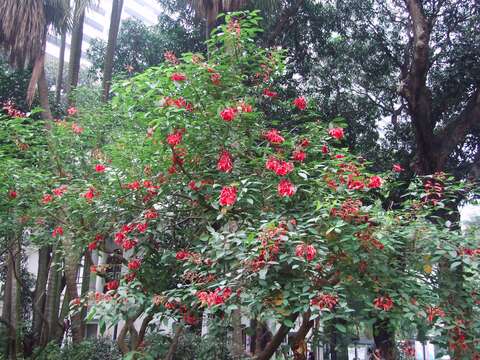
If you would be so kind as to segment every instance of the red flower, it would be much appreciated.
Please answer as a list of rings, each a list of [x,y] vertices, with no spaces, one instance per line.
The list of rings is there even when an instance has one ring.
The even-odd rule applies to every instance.
[[[348,185],[348,189],[351,190],[362,190],[364,187],[364,183],[362,181],[356,180],[351,180],[353,181],[349,181]]]
[[[212,73],[210,77],[211,80],[214,85],[218,85],[220,84],[221,76],[219,73]]]
[[[329,151],[329,150],[328,146],[324,144],[323,146],[322,144],[322,150],[321,150],[323,154],[327,154]]]
[[[95,171],[99,173],[100,173],[104,172],[106,168],[105,166],[101,164],[97,164],[95,167]]]
[[[107,281],[106,287],[108,291],[116,290],[119,286],[119,281],[117,280],[112,280],[108,282]]]
[[[126,238],[126,234],[122,232],[119,232],[115,234],[115,238],[114,242],[118,245],[120,246]]]
[[[188,185],[188,187],[193,191],[197,191],[201,189],[197,186],[195,181],[193,180],[191,180]]]
[[[340,159],[345,158],[345,155],[341,154],[337,154],[336,156],[335,154],[335,158]]]
[[[225,289],[218,288],[214,291],[203,291],[197,292],[196,296],[203,305],[212,306],[222,304],[232,295],[232,291],[229,287],[223,288]]]
[[[328,132],[330,136],[338,140],[343,139],[344,135],[344,132],[343,128],[334,128],[330,129],[329,132]]]
[[[133,259],[135,260],[131,260],[128,264],[128,268],[131,270],[138,270],[140,268],[141,262],[139,259]]]
[[[309,147],[310,143],[309,139],[305,138],[303,139],[302,139],[298,142],[298,146],[302,147],[303,148]]]
[[[427,318],[429,322],[433,322],[436,316],[437,317],[443,317],[445,316],[445,312],[441,309],[437,307],[428,307],[427,310],[427,314],[428,314]]]
[[[181,250],[176,253],[176,259],[181,261],[189,258],[191,254],[187,251],[183,250]]]
[[[164,53],[164,57],[167,62],[169,62],[174,65],[178,64],[179,62],[175,54],[171,51],[167,51]]]
[[[82,195],[86,200],[90,202],[96,196],[95,191],[96,190],[92,187],[90,187],[88,191],[84,194]]]
[[[129,250],[136,246],[137,245],[137,241],[132,239],[127,239],[123,241],[122,246],[125,250]]]
[[[273,98],[277,96],[279,94],[276,92],[272,91],[269,89],[264,89],[263,91],[263,95],[267,96],[268,97]]]
[[[282,179],[279,183],[277,189],[280,196],[285,197],[290,197],[294,195],[295,193],[295,188],[293,184],[288,180],[286,179]]]
[[[292,154],[292,159],[296,161],[303,162],[306,158],[306,153],[304,151],[298,150],[294,150]]]
[[[170,78],[171,80],[176,81],[182,81],[186,80],[186,76],[184,74],[180,73],[173,73]]]
[[[224,121],[230,122],[231,121],[236,117],[236,109],[232,108],[225,108],[225,109],[221,111],[220,115]]]
[[[273,170],[276,174],[280,176],[284,176],[293,171],[294,167],[294,166],[292,163],[281,160],[278,160],[276,163],[275,167]]]
[[[148,228],[148,224],[146,223],[140,223],[136,226],[137,230],[141,233],[144,233],[147,229]]]
[[[82,127],[75,123],[72,123],[71,127],[73,132],[76,134],[80,134],[85,130]]]
[[[296,256],[304,258],[306,258],[306,260],[310,262],[311,261],[315,258],[316,254],[317,253],[315,247],[312,245],[300,244],[296,246]]]
[[[174,147],[179,144],[181,143],[183,134],[179,131],[177,131],[168,135],[167,136],[167,142],[170,146]]]
[[[63,233],[63,228],[60,226],[56,227],[52,232],[52,237],[56,238],[55,237],[63,235],[64,231]]]
[[[372,176],[369,181],[368,186],[370,188],[380,188],[382,184],[382,179],[378,176]]]
[[[225,150],[221,152],[221,153],[217,163],[217,168],[218,170],[226,173],[230,172],[233,168],[233,160],[231,154],[227,151]]]
[[[295,107],[296,107],[300,110],[305,110],[306,106],[307,108],[307,103],[305,98],[302,96],[303,97],[299,97],[295,99],[294,99],[293,103]]]
[[[237,198],[237,188],[233,186],[226,186],[222,188],[219,202],[221,206],[228,206],[232,205],[236,202]]]
[[[127,189],[132,190],[139,190],[141,185],[140,185],[139,181],[136,180],[132,182],[125,185]]]
[[[393,300],[387,295],[385,296],[381,296],[376,298],[373,303],[376,308],[384,311],[388,311],[392,309],[394,305]]]
[[[55,195],[59,197],[63,196],[63,195],[67,190],[67,186],[65,185],[61,185],[61,186],[52,190],[52,191]]]
[[[315,258],[317,252],[316,251],[315,247],[312,245],[307,245],[305,253],[306,257],[306,260],[310,262],[311,261]]]
[[[243,101],[240,106],[241,106],[241,111],[247,113],[253,112],[252,111],[252,105],[244,103]]]
[[[274,129],[267,131],[264,135],[264,136],[270,143],[275,144],[280,144],[284,142],[285,140],[280,134],[278,130]]]
[[[15,199],[17,196],[17,192],[14,190],[10,190],[9,192],[9,196],[11,199]]]
[[[399,173],[403,172],[405,169],[399,164],[394,164],[392,170],[393,171]]]
[[[45,204],[47,204],[53,200],[53,196],[50,194],[44,194],[42,199],[42,203]]]
[[[317,306],[321,309],[326,309],[333,310],[338,303],[338,297],[335,295],[324,293],[311,300],[311,304],[315,306]]]
[[[92,251],[96,249],[97,247],[97,242],[95,241],[93,241],[89,243],[88,246],[88,251]]]
[[[77,114],[78,110],[74,107],[70,107],[67,109],[67,113],[69,116],[73,116]]]
[[[152,209],[148,210],[145,214],[145,218],[148,219],[156,219],[158,216],[158,214],[155,209]]]

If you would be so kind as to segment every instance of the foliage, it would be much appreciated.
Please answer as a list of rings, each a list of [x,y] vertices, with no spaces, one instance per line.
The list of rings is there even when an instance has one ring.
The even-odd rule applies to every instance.
[[[158,23],[153,26],[148,26],[144,24],[139,20],[135,20],[129,19],[122,22],[117,42],[114,60],[114,69],[113,73],[119,75],[126,75],[143,71],[149,67],[157,65],[164,61],[164,53],[173,49],[179,53],[189,51],[199,51],[202,47],[202,41],[196,27],[188,26],[166,15],[161,15],[158,19]],[[89,70],[90,77],[101,78],[103,71],[104,59],[107,43],[99,39],[93,39],[87,52],[88,59],[92,64]]]
[[[54,342],[49,343],[40,353],[36,355],[36,359],[43,360],[59,360],[63,359],[76,360],[121,360],[121,354],[113,341],[105,338],[97,338],[90,340],[86,340],[79,344],[70,344],[60,349],[57,344]]]

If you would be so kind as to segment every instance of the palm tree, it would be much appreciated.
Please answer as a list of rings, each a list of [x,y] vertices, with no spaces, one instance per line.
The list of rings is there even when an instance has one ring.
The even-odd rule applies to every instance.
[[[107,102],[112,78],[114,56],[120,22],[123,5],[124,0],[113,0],[112,6],[110,26],[109,29],[109,34],[106,53],[105,57],[103,77],[103,100]]]
[[[60,32],[67,22],[70,11],[69,0],[2,0],[0,4],[0,44],[7,53],[10,64],[21,69],[28,65],[33,65],[32,74],[27,92],[27,103],[31,105],[34,95],[36,86],[38,85],[40,102],[44,110],[43,118],[51,118],[48,100],[48,90],[44,70],[46,39],[47,31],[51,26],[55,31]]]

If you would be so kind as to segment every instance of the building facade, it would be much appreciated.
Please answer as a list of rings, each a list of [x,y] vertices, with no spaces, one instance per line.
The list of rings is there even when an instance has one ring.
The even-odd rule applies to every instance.
[[[97,4],[86,11],[83,30],[83,38],[81,62],[82,66],[88,66],[89,64],[86,54],[91,40],[97,38],[107,41],[109,29],[112,6],[112,0],[98,0]],[[152,25],[156,24],[158,15],[161,13],[161,7],[158,0],[124,0],[124,4],[122,12],[122,20],[129,18],[134,18],[143,22],[147,25]],[[48,34],[46,52],[49,57],[55,59],[59,58],[61,40],[59,34]],[[69,59],[71,38],[69,34],[66,40],[65,55],[65,59]]]

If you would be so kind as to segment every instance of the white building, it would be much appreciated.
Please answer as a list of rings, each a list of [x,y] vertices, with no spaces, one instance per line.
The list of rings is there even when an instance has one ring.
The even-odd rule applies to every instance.
[[[112,0],[98,0],[97,4],[86,11],[83,29],[83,36],[81,64],[85,66],[89,65],[86,55],[89,44],[92,39],[98,38],[107,41],[109,29],[112,6]],[[122,12],[122,20],[129,18],[135,18],[143,22],[147,25],[152,25],[156,24],[158,16],[162,11],[158,0],[124,0],[124,4]],[[61,40],[60,35],[52,34],[48,34],[46,52],[48,56],[57,59],[59,58]],[[66,41],[65,58],[68,62],[70,51],[71,37],[68,35]]]

